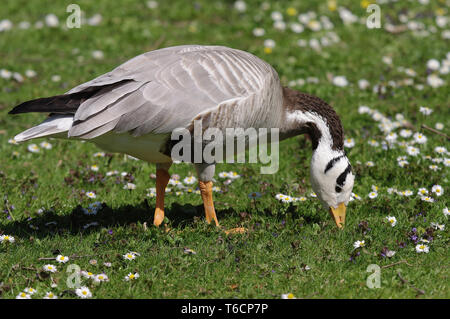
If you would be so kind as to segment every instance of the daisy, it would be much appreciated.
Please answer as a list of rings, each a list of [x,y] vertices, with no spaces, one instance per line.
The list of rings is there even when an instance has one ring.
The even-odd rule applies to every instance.
[[[136,280],[138,277],[139,279],[139,274],[137,273],[131,274],[133,273],[129,273],[126,277],[125,275],[125,281]]]
[[[354,242],[353,247],[354,245],[355,250],[357,248],[363,247],[365,246],[365,242],[364,240],[362,241],[358,241]]]
[[[369,140],[368,144],[374,147],[380,146],[379,145],[379,143],[373,139]]]
[[[432,192],[436,194],[436,196],[440,196],[444,193],[443,188],[439,185],[434,185],[432,188]]]
[[[318,197],[317,196],[315,192],[312,192],[308,195],[314,198]]]
[[[217,175],[221,178],[228,178],[229,177],[229,173],[227,172],[222,172]]]
[[[191,185],[195,183],[197,179],[193,176],[188,176],[190,177],[186,177],[183,181],[186,185]]]
[[[285,196],[280,200],[284,203],[289,203],[293,201],[293,198],[290,196]]]
[[[287,293],[289,294],[282,294],[281,297],[283,299],[296,299],[294,295],[291,293]]]
[[[433,110],[427,107],[424,107],[420,106],[419,110],[422,114],[426,115],[430,115],[433,111]]]
[[[105,157],[105,153],[103,152],[97,152],[93,154],[93,157]]]
[[[427,142],[427,137],[421,133],[418,132],[413,135],[415,141],[420,144],[423,144]]]
[[[44,271],[54,273],[57,271],[57,267],[54,266],[50,264],[46,264],[48,265],[44,265],[43,268]]]
[[[443,162],[446,167],[449,167],[450,165],[450,158],[445,158]]]
[[[440,62],[438,60],[434,59],[431,59],[427,61],[427,68],[434,71],[439,69],[440,67]]]
[[[90,191],[88,192],[86,192],[86,196],[92,199],[96,198],[96,194],[94,192]]]
[[[58,261],[60,263],[67,263],[65,262],[69,261],[69,257],[61,255],[59,255],[56,257],[56,261]]]
[[[420,153],[419,149],[412,146],[408,146],[407,149],[407,153],[412,156],[416,156]]]
[[[136,254],[135,254],[131,252],[128,253],[124,255],[123,256],[124,259],[129,260],[134,260],[136,258]]]
[[[393,216],[387,216],[386,218],[393,228],[396,225],[397,221],[395,217]]]
[[[39,153],[40,149],[39,148],[36,144],[30,144],[27,148],[29,152],[35,153]]]
[[[401,195],[405,196],[409,196],[413,195],[413,192],[410,190],[404,190],[406,191],[401,191]]]
[[[368,81],[365,79],[360,79],[358,82],[358,87],[362,90],[366,90],[370,85],[369,81]]]
[[[129,182],[125,185],[124,185],[123,189],[134,190],[136,187],[136,185],[132,183],[129,183]]]
[[[233,179],[237,179],[241,177],[240,176],[237,172],[232,171],[230,172],[229,173],[229,178]]]
[[[377,197],[378,195],[378,193],[376,192],[370,192],[368,196],[370,199],[373,199]]]
[[[435,128],[438,130],[442,130],[444,127],[445,126],[441,123],[439,122],[435,124]]]
[[[370,161],[368,161],[368,163],[367,161],[365,165],[368,167],[373,167],[374,166],[374,162]]]
[[[441,169],[436,165],[432,164],[434,165],[430,165],[429,168],[430,170],[435,171],[436,171]]]
[[[385,137],[386,141],[390,142],[391,143],[395,142],[398,136],[397,135],[395,132],[392,132],[390,133]]]
[[[276,199],[281,200],[287,195],[281,194],[277,194],[275,197]]]
[[[45,141],[43,142],[41,142],[40,145],[42,148],[47,149],[47,150],[52,149],[52,145],[49,143]]]
[[[443,210],[444,217],[445,216],[449,216],[450,214],[450,213],[447,207],[446,206]]]
[[[333,78],[332,83],[337,86],[339,87],[343,87],[348,86],[348,81],[345,76],[337,76]]]
[[[98,165],[92,165],[90,168],[91,170],[96,172],[96,171],[100,170],[99,169]]]
[[[246,2],[242,0],[239,0],[234,3],[234,7],[237,11],[241,12],[245,12],[247,7]]]
[[[434,203],[434,199],[428,196],[422,196],[421,199],[423,201],[432,203],[433,201]]]
[[[84,287],[79,288],[75,290],[76,295],[83,299],[87,298],[91,298],[92,296],[92,294],[88,287],[82,286]]]
[[[352,198],[356,199],[361,200],[361,197],[358,195],[352,192],[351,197],[352,195]]]
[[[58,298],[55,294],[51,292],[47,292],[45,296],[44,295],[43,299],[58,299]]]
[[[94,282],[98,283],[101,282],[105,282],[109,281],[109,279],[107,275],[105,274],[99,274],[94,277]]]
[[[1,243],[5,242],[6,244],[6,242],[13,243],[15,242],[15,238],[13,236],[7,235],[1,235],[0,237],[0,241]]]
[[[409,162],[405,160],[400,160],[402,161],[398,161],[398,165],[401,167],[403,167],[409,164]]]
[[[427,245],[421,244],[417,244],[415,248],[417,253],[424,253],[422,252],[428,253],[429,251],[429,247]]]
[[[355,146],[355,142],[353,138],[348,138],[344,140],[344,147],[351,148]]]
[[[264,36],[265,34],[265,30],[262,28],[257,28],[253,29],[253,32],[252,32],[254,36],[259,37]]]
[[[29,288],[25,288],[24,291],[26,293],[30,295],[32,295],[36,293],[37,291],[36,289],[28,287]]]
[[[428,190],[425,188],[420,188],[419,187],[418,192],[417,194],[421,196],[427,195],[428,194]]]
[[[432,222],[431,225],[435,230],[439,230],[441,231],[445,230],[445,226],[444,224],[442,225]]]
[[[24,292],[21,292],[20,294],[16,296],[16,299],[31,299],[31,296],[28,294]]]
[[[441,146],[437,146],[439,147],[435,147],[434,151],[440,154],[446,154],[447,152],[446,148]]]
[[[400,134],[401,137],[406,138],[410,137],[412,135],[412,131],[408,129],[402,129],[399,134]]]
[[[15,139],[11,138],[13,139],[9,139],[8,142],[10,144],[12,144],[17,145],[18,143]]]

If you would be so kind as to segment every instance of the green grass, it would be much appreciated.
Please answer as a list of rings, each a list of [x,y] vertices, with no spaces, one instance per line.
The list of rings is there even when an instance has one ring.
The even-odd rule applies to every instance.
[[[149,10],[143,1],[76,1],[88,17],[101,12],[104,21],[98,26],[83,25],[80,29],[49,28],[21,30],[16,26],[22,21],[36,22],[49,13],[55,13],[63,23],[67,16],[65,2],[10,0],[2,4],[0,19],[10,19],[16,27],[0,34],[0,68],[24,74],[27,69],[34,69],[38,75],[21,83],[0,78],[0,197],[0,233],[15,236],[14,244],[0,244],[0,298],[13,298],[27,287],[38,289],[37,298],[51,290],[65,299],[74,297],[66,283],[68,265],[73,263],[96,274],[105,272],[111,281],[97,285],[84,278],[83,284],[90,287],[94,298],[278,298],[284,293],[292,293],[297,297],[322,298],[432,298],[449,298],[448,226],[444,231],[432,231],[430,222],[445,224],[447,220],[442,211],[448,204],[448,168],[441,163],[438,171],[430,171],[431,162],[421,156],[443,157],[433,151],[436,146],[449,146],[444,137],[427,131],[422,131],[428,138],[417,157],[408,156],[409,166],[400,169],[396,159],[407,152],[399,147],[388,151],[368,145],[368,139],[383,140],[384,135],[369,115],[357,113],[359,105],[367,105],[390,117],[401,112],[418,132],[422,123],[433,128],[436,122],[444,123],[444,133],[449,134],[448,75],[440,75],[447,84],[435,90],[426,84],[426,61],[433,58],[443,60],[448,50],[448,41],[441,38],[441,29],[425,37],[415,37],[411,31],[395,34],[357,24],[345,26],[336,11],[329,11],[325,1],[279,1],[265,12],[258,1],[247,1],[247,12],[240,13],[233,9],[233,1],[196,1],[196,7],[185,1],[161,1],[157,9]],[[9,144],[8,139],[45,118],[42,114],[6,115],[9,109],[25,100],[58,94],[107,71],[138,54],[157,48],[188,43],[225,45],[254,53],[274,65],[285,85],[298,78],[317,77],[320,83],[308,83],[298,89],[318,96],[330,103],[341,117],[346,135],[355,139],[356,145],[346,151],[357,174],[354,190],[363,199],[350,202],[345,230],[339,231],[318,201],[310,197],[309,164],[311,153],[309,142],[301,135],[280,144],[280,171],[273,175],[259,175],[259,165],[219,164],[215,172],[235,170],[242,176],[226,187],[216,175],[223,193],[215,193],[215,203],[222,228],[246,227],[247,233],[227,235],[220,229],[206,225],[200,196],[195,194],[169,194],[166,198],[166,228],[151,228],[155,200],[146,196],[146,189],[154,186],[154,166],[119,154],[93,158],[98,149],[89,143],[49,140],[54,148],[35,154],[27,151],[27,146],[40,140],[18,145]],[[319,51],[297,47],[297,39],[323,36],[326,31],[295,34],[289,30],[278,31],[272,27],[271,12],[277,10],[283,13],[286,21],[297,21],[285,13],[290,5],[300,12],[312,11],[329,16],[341,41]],[[445,6],[442,0],[426,6],[400,1],[381,6],[383,25],[391,16],[396,22],[399,13],[404,12],[428,26],[433,24],[436,11]],[[390,89],[383,96],[357,87],[357,80],[364,78],[375,84],[401,80],[408,77],[396,69],[400,66],[416,70],[415,83],[425,84],[422,91],[409,86]],[[408,234],[414,226],[420,236],[431,235],[430,253],[417,254]],[[444,187],[444,194],[431,203],[422,202],[416,193],[419,186],[430,190],[435,183]],[[85,216],[81,209],[93,201],[82,193],[92,189],[104,206],[96,216]],[[381,288],[369,289],[366,285],[369,264],[389,267],[381,269]],[[124,179],[105,176],[106,171],[130,172],[138,188],[131,191],[123,189]],[[274,198],[277,193],[308,197],[304,203],[284,204]],[[367,15],[357,1],[337,1],[360,17]],[[172,165],[171,172],[184,177],[195,173],[192,165]],[[332,85],[328,79],[329,74],[346,76],[351,85],[343,88]],[[38,258],[56,256],[59,252],[67,256],[77,255],[66,264]],[[387,193],[388,187],[415,191],[411,198]],[[276,45],[271,54],[264,53],[263,41],[267,38],[275,39]],[[57,265],[58,272],[49,276],[40,271],[46,263]],[[121,256],[132,250],[141,254],[134,261],[127,261]],[[397,252],[391,259],[379,255],[384,246]],[[372,185],[380,187],[378,197],[372,200],[367,197]],[[255,27],[263,27],[267,34],[259,39],[251,34]],[[141,275],[134,283],[122,279],[132,271]],[[103,50],[105,58],[97,61],[90,55],[93,50]],[[394,228],[386,223],[385,216],[396,216],[398,223]],[[421,104],[434,110],[426,117],[418,111]],[[365,248],[354,251],[353,242],[364,239]],[[262,192],[262,197],[254,201],[248,198],[248,193]],[[392,56],[392,67],[382,62],[382,56]],[[100,167],[95,174],[88,169],[94,163]],[[51,82],[52,75],[61,75],[61,82]],[[185,247],[194,250],[197,254],[184,254]],[[98,222],[97,226],[82,228],[90,222]],[[366,167],[366,161],[374,161],[375,167]],[[426,292],[419,295],[413,286]],[[398,271],[409,284],[402,283]]]

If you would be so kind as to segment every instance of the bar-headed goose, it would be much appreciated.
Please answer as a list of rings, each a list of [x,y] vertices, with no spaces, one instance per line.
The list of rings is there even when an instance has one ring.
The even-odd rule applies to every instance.
[[[168,170],[172,163],[171,152],[171,133],[176,129],[183,128],[192,129],[194,121],[201,121],[203,130],[212,127],[221,129],[237,127],[242,128],[279,128],[280,139],[308,133],[312,141],[313,153],[310,169],[312,187],[320,200],[330,211],[338,227],[343,227],[345,220],[345,211],[355,179],[343,148],[343,129],[338,116],[330,106],[319,98],[281,86],[277,72],[266,62],[247,52],[220,46],[185,45],[161,49],[142,54],[126,62],[113,70],[90,81],[80,85],[61,95],[32,100],[16,106],[10,113],[45,112],[51,114],[44,122],[17,135],[14,140],[20,142],[45,136],[50,137],[89,140],[107,151],[125,153],[148,162],[156,163],[156,206],[153,223],[158,227],[164,219],[164,196],[169,177]],[[214,221],[218,225],[212,197],[212,183],[215,167],[214,163],[195,164],[199,179],[199,186],[204,204],[207,223]]]

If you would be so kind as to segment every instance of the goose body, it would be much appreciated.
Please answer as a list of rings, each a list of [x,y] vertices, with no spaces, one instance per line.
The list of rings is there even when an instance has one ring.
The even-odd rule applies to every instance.
[[[89,140],[106,151],[125,153],[148,162],[157,163],[157,208],[155,214],[155,224],[159,225],[158,221],[163,213],[164,190],[172,159],[170,155],[171,135],[174,130],[182,128],[192,131],[195,121],[200,121],[203,129],[214,128],[224,131],[228,128],[279,128],[281,139],[305,133],[311,137],[314,151],[311,169],[322,171],[328,165],[330,181],[320,180],[326,175],[311,171],[311,182],[319,197],[326,206],[336,209],[343,203],[347,204],[353,183],[353,175],[348,171],[349,163],[343,152],[343,135],[341,123],[333,109],[319,98],[282,87],[277,73],[269,64],[248,52],[221,46],[186,45],[166,48],[148,52],[133,58],[109,72],[76,87],[62,95],[28,101],[17,106],[9,113],[43,112],[51,114],[44,122],[19,134],[14,138],[18,142],[45,136],[60,138]],[[198,174],[208,222],[216,219],[210,191],[212,178],[214,174],[214,163],[197,163],[196,167]],[[337,177],[345,172],[345,176],[341,176],[341,183],[337,184]],[[332,191],[325,185],[332,183]],[[338,186],[342,189],[335,195]]]

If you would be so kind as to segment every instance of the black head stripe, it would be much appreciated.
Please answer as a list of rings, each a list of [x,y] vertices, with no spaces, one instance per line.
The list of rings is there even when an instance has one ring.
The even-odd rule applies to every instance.
[[[345,155],[341,155],[337,157],[336,157],[329,161],[325,169],[324,173],[326,174],[328,170],[330,170],[336,163],[337,162],[342,158],[346,156]]]
[[[344,184],[347,176],[351,171],[351,166],[349,163],[348,165],[344,171],[338,177],[336,181],[336,183],[338,186],[343,187]]]

